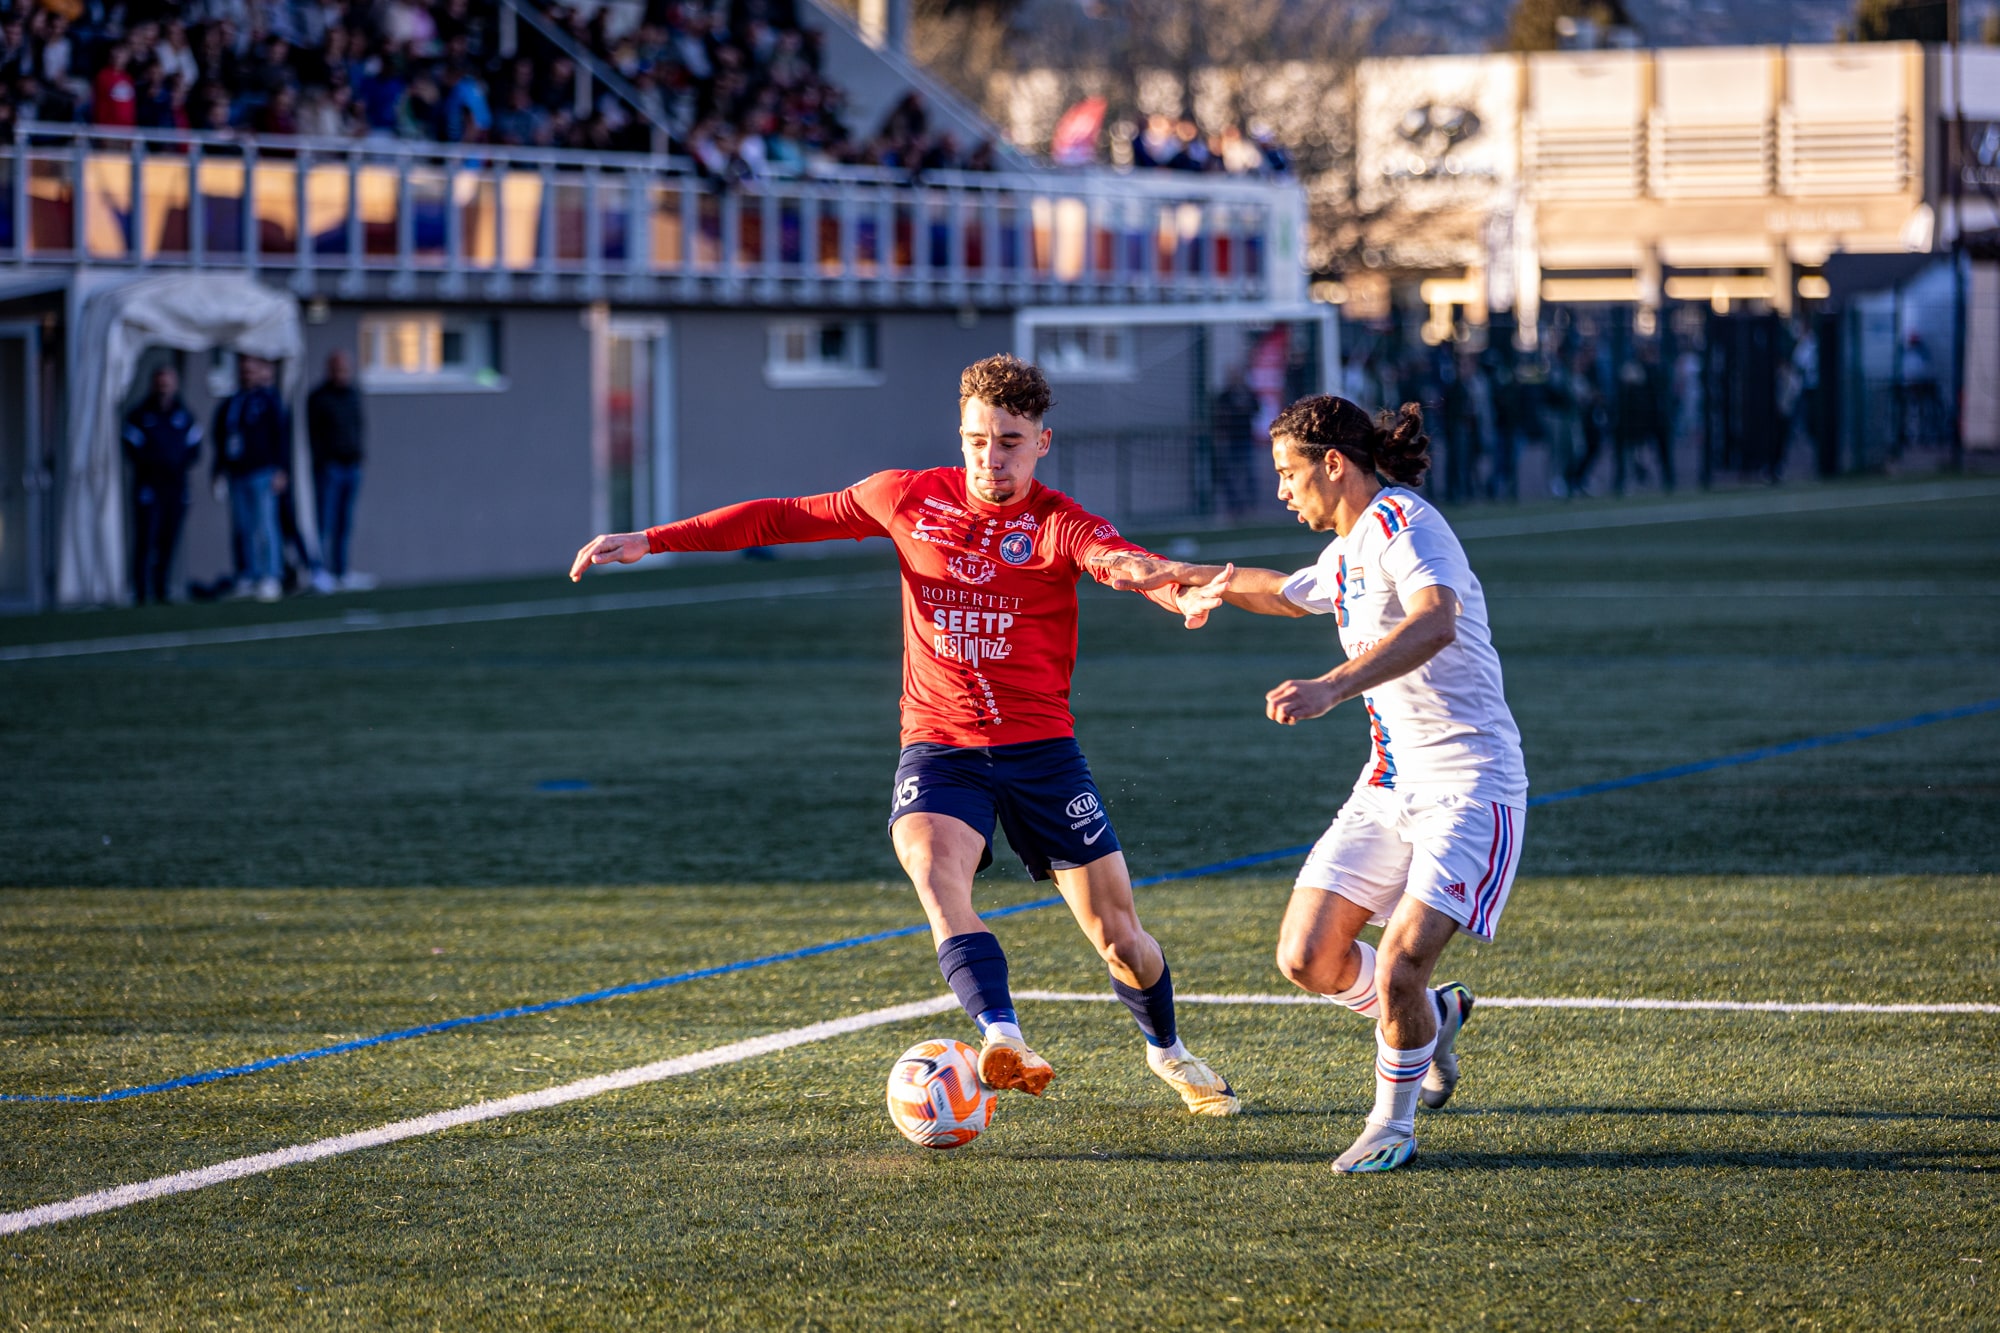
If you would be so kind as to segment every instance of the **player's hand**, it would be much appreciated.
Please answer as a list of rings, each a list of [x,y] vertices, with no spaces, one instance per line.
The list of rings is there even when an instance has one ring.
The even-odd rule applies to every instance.
[[[1102,552],[1090,558],[1089,565],[1107,587],[1120,591],[1144,592],[1169,587],[1184,587],[1200,584],[1203,580],[1203,567],[1130,552]]]
[[[1204,625],[1211,611],[1223,603],[1234,569],[1233,564],[1227,564],[1214,578],[1205,583],[1180,587],[1176,594],[1176,605],[1183,615],[1186,629],[1197,629]]]
[[[1285,681],[1267,693],[1267,718],[1284,726],[1319,717],[1331,711],[1340,701],[1339,689],[1327,680],[1315,678]]]
[[[649,543],[644,532],[599,535],[579,550],[570,570],[570,577],[573,582],[579,581],[583,573],[591,566],[613,563],[629,564],[638,562],[650,553]]]
[[[1114,590],[1144,592],[1188,581],[1174,577],[1181,567],[1177,563],[1130,552],[1100,552],[1090,557],[1088,563],[1101,582]]]

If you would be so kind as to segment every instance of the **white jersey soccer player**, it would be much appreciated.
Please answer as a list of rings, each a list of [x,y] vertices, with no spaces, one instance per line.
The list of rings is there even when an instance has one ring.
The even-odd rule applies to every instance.
[[[1509,894],[1521,851],[1527,784],[1518,731],[1507,706],[1481,588],[1446,520],[1413,490],[1428,466],[1428,442],[1415,404],[1374,420],[1348,400],[1321,395],[1293,403],[1270,428],[1281,499],[1309,526],[1337,534],[1314,564],[1294,573],[1160,563],[1129,587],[1200,583],[1227,577],[1226,601],[1262,614],[1332,616],[1348,660],[1322,677],[1284,682],[1267,694],[1267,716],[1286,725],[1323,715],[1345,700],[1360,698],[1370,723],[1370,751],[1351,795],[1312,850],[1296,882],[1278,945],[1278,965],[1291,981],[1377,1020],[1376,1104],[1360,1137],[1333,1165],[1341,1173],[1392,1170],[1415,1154],[1415,1103],[1441,1108],[1459,1081],[1455,1041],[1475,1001],[1462,983],[1428,986],[1440,953],[1455,932],[1490,941]],[[1386,927],[1379,951],[1356,937],[1371,920]]]

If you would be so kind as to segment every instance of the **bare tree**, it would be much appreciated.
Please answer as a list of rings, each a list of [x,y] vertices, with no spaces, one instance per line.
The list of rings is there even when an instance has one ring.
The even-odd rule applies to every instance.
[[[1108,105],[1106,156],[1123,162],[1130,137],[1154,114],[1192,117],[1204,130],[1263,128],[1285,150],[1309,197],[1309,263],[1316,272],[1337,272],[1357,264],[1369,236],[1401,211],[1391,203],[1362,208],[1355,182],[1354,74],[1392,0],[916,0],[913,52],[1030,148],[1044,147],[1062,109],[1087,96],[1104,97]]]

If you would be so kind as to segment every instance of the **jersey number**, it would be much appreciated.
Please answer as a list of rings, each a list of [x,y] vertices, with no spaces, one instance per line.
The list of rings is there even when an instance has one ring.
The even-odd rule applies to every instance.
[[[911,804],[917,799],[919,790],[918,777],[912,776],[905,779],[898,787],[896,793],[896,808],[901,809]]]

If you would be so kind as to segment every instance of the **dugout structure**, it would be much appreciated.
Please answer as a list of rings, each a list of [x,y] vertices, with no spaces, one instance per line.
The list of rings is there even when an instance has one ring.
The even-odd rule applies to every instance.
[[[165,275],[119,285],[94,293],[84,304],[70,393],[71,434],[64,467],[57,572],[57,599],[64,606],[123,604],[132,596],[127,569],[126,477],[119,439],[123,405],[130,397],[142,354],[151,346],[194,352],[220,347],[270,360],[278,364],[278,388],[294,414],[290,490],[300,537],[308,553],[318,554],[312,479],[302,400],[305,344],[297,298],[243,273]],[[213,444],[203,443],[203,460],[210,458]]]
[[[1191,305],[1159,308],[1065,306],[1023,308],[1014,315],[1014,353],[1043,367],[1057,402],[1050,419],[1055,441],[1041,477],[1091,509],[1124,524],[1217,526],[1282,518],[1270,467],[1268,426],[1283,406],[1306,394],[1330,391],[1338,383],[1339,329],[1334,306]]]

